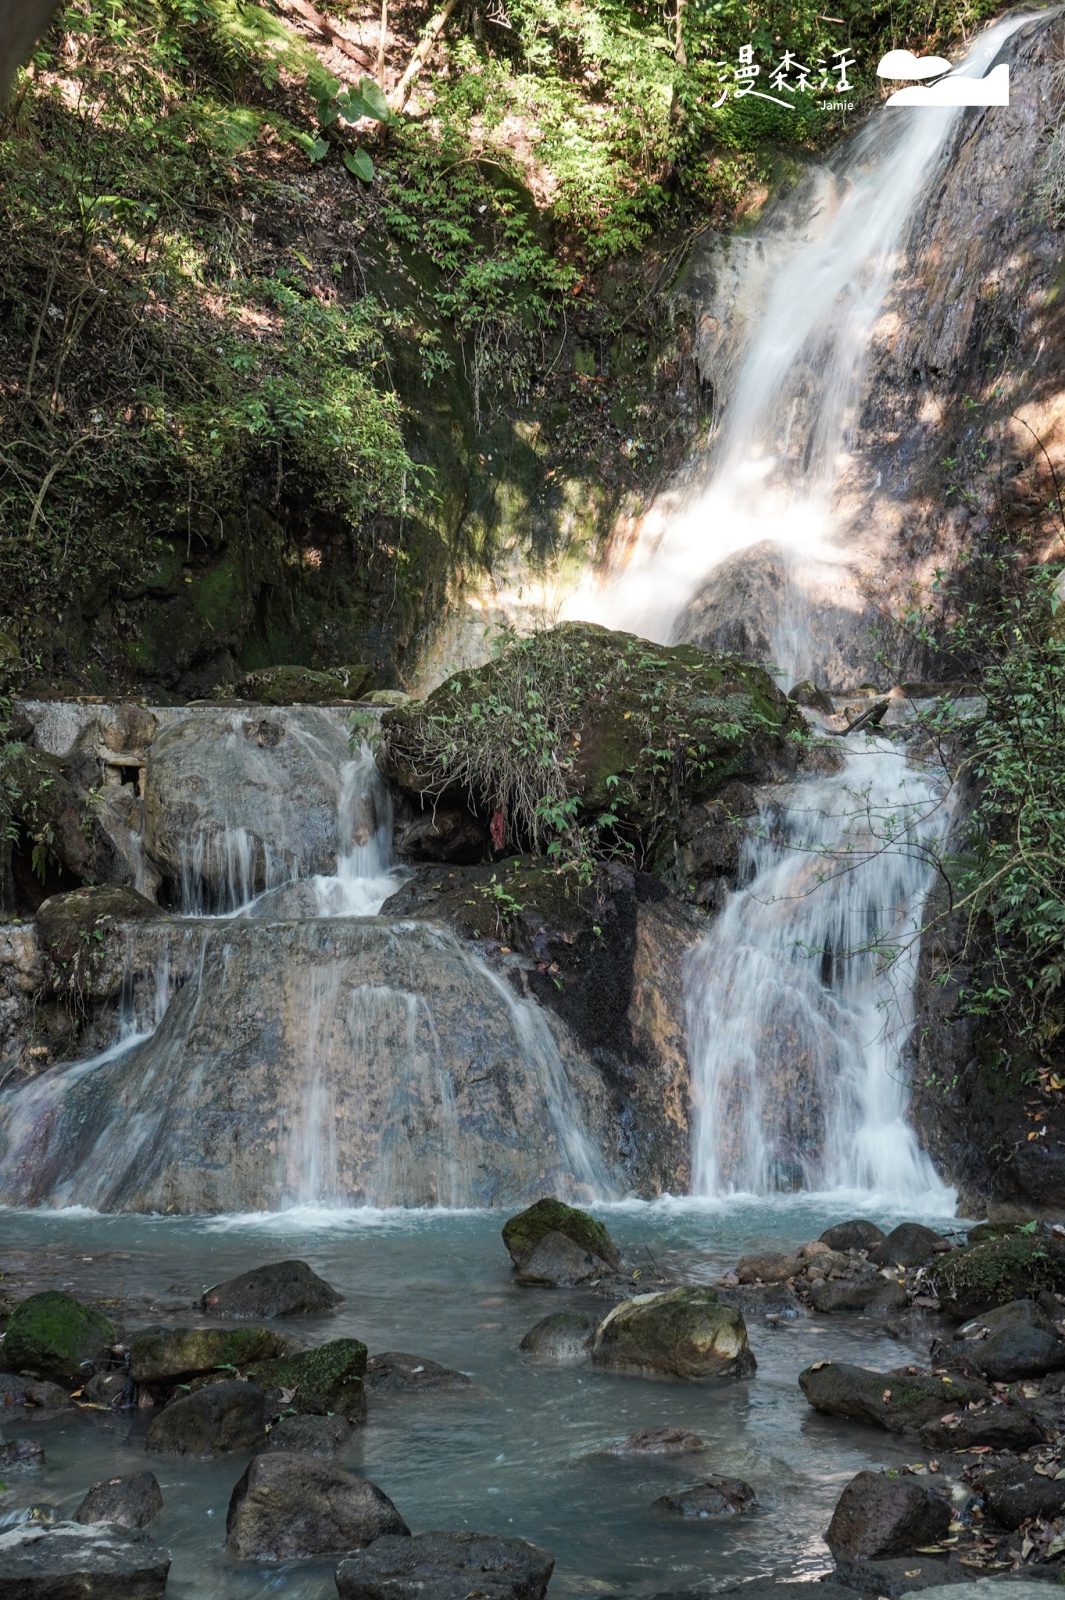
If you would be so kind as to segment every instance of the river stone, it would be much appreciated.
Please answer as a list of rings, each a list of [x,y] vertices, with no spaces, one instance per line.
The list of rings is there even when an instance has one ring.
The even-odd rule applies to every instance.
[[[654,1514],[686,1519],[696,1518],[701,1519],[743,1513],[753,1509],[757,1501],[754,1489],[742,1480],[714,1476],[696,1485],[660,1496],[652,1503],[651,1510]]]
[[[886,1236],[881,1228],[873,1222],[865,1219],[855,1219],[828,1227],[820,1236],[820,1241],[834,1251],[867,1250],[873,1249],[883,1241]]]
[[[784,1282],[803,1270],[803,1264],[792,1255],[776,1252],[764,1252],[757,1255],[741,1258],[737,1264],[736,1271],[742,1285],[758,1283],[775,1284]]]
[[[326,1458],[334,1456],[350,1442],[354,1433],[353,1425],[341,1416],[333,1415],[312,1414],[301,1416],[283,1416],[269,1428],[266,1449],[300,1453]]]
[[[968,1409],[945,1412],[944,1417],[930,1420],[918,1429],[922,1446],[931,1451],[963,1451],[977,1447],[989,1447],[998,1451],[1024,1450],[1048,1438],[1046,1429],[1036,1416],[1024,1406],[1010,1400],[976,1410]]]
[[[594,1342],[597,1324],[594,1318],[586,1313],[565,1311],[552,1314],[537,1322],[522,1338],[519,1347],[524,1353],[543,1359],[562,1363],[581,1361],[589,1356]]]
[[[620,1370],[661,1373],[685,1379],[747,1377],[757,1365],[748,1345],[746,1327],[741,1313],[719,1302],[715,1290],[702,1287],[684,1287],[671,1291],[634,1297],[615,1307],[598,1327],[592,1354],[593,1361]]]
[[[0,1437],[0,1474],[41,1470],[45,1463],[45,1456],[43,1448],[37,1440],[25,1439],[5,1440]]]
[[[802,1303],[792,1287],[786,1283],[772,1284],[738,1285],[716,1286],[716,1292],[721,1303],[735,1307],[747,1318],[754,1317],[793,1320],[805,1315]]]
[[[515,1266],[519,1269],[545,1235],[556,1232],[563,1234],[582,1250],[598,1257],[612,1268],[617,1269],[621,1266],[621,1255],[605,1226],[587,1213],[554,1198],[546,1196],[507,1221],[502,1230],[502,1237]]]
[[[335,1573],[339,1600],[439,1600],[465,1600],[473,1594],[480,1600],[543,1600],[555,1564],[552,1555],[526,1541],[465,1532],[451,1533],[427,1533],[403,1540],[389,1535],[378,1539],[361,1553],[342,1562]]]
[[[1053,1518],[1065,1511],[1065,1482],[1037,1474],[1030,1463],[1017,1461],[986,1475],[979,1484],[979,1492],[984,1498],[991,1521],[1012,1532],[1031,1517]]]
[[[0,1600],[158,1600],[164,1593],[171,1561],[169,1552],[153,1543],[145,1534],[106,1523],[87,1528],[75,1522],[65,1521],[47,1525],[31,1521],[0,1532]]]
[[[401,1352],[385,1352],[368,1357],[364,1381],[366,1389],[375,1392],[409,1393],[473,1388],[472,1380],[466,1375],[422,1357]]]
[[[132,1405],[134,1397],[132,1383],[126,1370],[114,1370],[94,1373],[83,1385],[83,1399],[89,1403],[113,1409],[120,1409]]]
[[[519,1283],[536,1286],[557,1287],[571,1287],[603,1277],[610,1270],[602,1258],[583,1249],[561,1232],[553,1231],[544,1235],[519,1265],[517,1274]]]
[[[247,1376],[265,1392],[272,1407],[308,1414],[338,1413],[354,1424],[365,1418],[364,1378],[367,1362],[367,1347],[356,1339],[340,1339],[289,1357],[256,1363],[248,1367]]]
[[[869,1250],[869,1259],[878,1265],[911,1268],[924,1265],[936,1255],[949,1249],[949,1242],[933,1230],[923,1225],[912,1223],[903,1223],[898,1226],[885,1238]]]
[[[902,1370],[879,1372],[847,1363],[819,1362],[801,1372],[798,1382],[809,1404],[823,1413],[877,1426],[895,1433],[916,1432],[923,1425],[952,1412],[960,1412],[970,1401],[991,1399],[991,1391],[984,1386],[959,1378],[909,1374]]]
[[[150,1423],[147,1436],[147,1449],[155,1453],[207,1458],[233,1451],[253,1448],[264,1441],[266,1402],[263,1392],[256,1384],[237,1380],[223,1380],[172,1400]]]
[[[111,1523],[130,1528],[141,1528],[149,1524],[163,1507],[163,1498],[157,1479],[151,1471],[147,1470],[130,1475],[94,1482],[73,1516],[73,1520],[81,1524]]]
[[[83,1368],[115,1341],[115,1329],[109,1319],[94,1307],[84,1305],[69,1295],[58,1291],[46,1291],[31,1296],[17,1304],[8,1324],[3,1350],[4,1361],[18,1372],[63,1384],[74,1385],[84,1376]]]
[[[1065,1291],[1065,1247],[1055,1239],[1032,1235],[1014,1234],[986,1240],[951,1253],[937,1263],[932,1279],[935,1291],[944,1310],[957,1317],[966,1319],[1017,1300],[1036,1296],[1042,1291]]]
[[[857,1311],[884,1313],[903,1308],[907,1302],[905,1286],[896,1281],[884,1279],[877,1273],[855,1279],[827,1280],[812,1283],[809,1290],[810,1305],[818,1312],[828,1314],[844,1311]]]
[[[304,1261],[287,1260],[256,1268],[208,1289],[198,1303],[202,1310],[218,1317],[249,1320],[306,1315],[318,1315],[331,1311],[344,1301],[344,1296],[319,1277]]]
[[[226,1550],[242,1560],[281,1561],[305,1556],[339,1554],[357,1550],[385,1534],[410,1536],[408,1528],[391,1500],[371,1481],[300,1453],[278,1452],[256,1455],[233,1491],[228,1509]]]
[[[221,1367],[246,1368],[249,1364],[294,1353],[292,1341],[267,1328],[218,1329],[212,1328],[176,1328],[156,1327],[141,1331],[133,1338],[130,1349],[130,1375],[135,1382],[144,1383],[174,1380],[209,1372]]]
[[[9,1373],[0,1373],[0,1420],[9,1421],[13,1415],[22,1415],[30,1408],[35,1416],[59,1413],[72,1404],[66,1389],[50,1382],[41,1381]]]
[[[702,1452],[708,1448],[706,1442],[693,1432],[681,1428],[669,1427],[659,1427],[639,1431],[610,1447],[609,1453],[618,1456],[641,1455],[684,1455]]]
[[[1050,1317],[1032,1300],[1019,1300],[985,1313],[956,1331],[955,1341],[963,1341],[962,1348],[966,1357],[992,1381],[1011,1382],[1030,1377],[1041,1377],[1052,1371],[1065,1370],[1065,1342],[1058,1336]]]
[[[833,1556],[856,1560],[906,1554],[919,1546],[933,1544],[947,1534],[952,1518],[951,1505],[946,1501],[931,1493],[914,1477],[891,1476],[871,1471],[862,1471],[847,1484],[835,1508],[825,1539]]]

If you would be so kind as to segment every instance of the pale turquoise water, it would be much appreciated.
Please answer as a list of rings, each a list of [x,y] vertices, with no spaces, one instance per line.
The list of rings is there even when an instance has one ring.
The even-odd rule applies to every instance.
[[[832,1423],[809,1412],[795,1381],[808,1361],[830,1357],[886,1367],[910,1359],[912,1350],[858,1318],[814,1318],[772,1329],[753,1321],[749,1331],[760,1369],[749,1382],[708,1388],[533,1364],[518,1353],[519,1338],[540,1316],[569,1305],[606,1306],[577,1292],[532,1291],[515,1286],[499,1235],[503,1213],[293,1213],[263,1218],[205,1219],[0,1212],[0,1259],[26,1284],[45,1265],[49,1284],[142,1301],[129,1325],[154,1321],[153,1298],[169,1305],[249,1266],[289,1256],[303,1257],[348,1297],[336,1315],[287,1325],[314,1340],[356,1334],[372,1349],[408,1350],[469,1372],[479,1386],[474,1395],[370,1399],[369,1421],[344,1464],[370,1477],[392,1498],[413,1530],[464,1528],[527,1537],[556,1555],[551,1598],[722,1587],[760,1573],[811,1577],[830,1566],[821,1536],[843,1484],[859,1469],[911,1460],[914,1447],[853,1425]],[[185,1464],[145,1457],[142,1423],[92,1413],[33,1427],[48,1457],[43,1474],[12,1483],[0,1500],[0,1514],[36,1501],[71,1512],[93,1479],[152,1465],[164,1490],[165,1508],[151,1531],[174,1552],[170,1600],[245,1600],[279,1593],[296,1600],[335,1598],[332,1560],[269,1568],[231,1562],[222,1554],[226,1503],[249,1458]],[[862,1214],[891,1226],[900,1214],[832,1196],[779,1203],[676,1204],[611,1207],[603,1213],[624,1252],[695,1280],[714,1278],[750,1247],[799,1245],[842,1216]],[[659,1522],[648,1511],[655,1496],[712,1472],[741,1476],[757,1487],[761,1509],[749,1517],[685,1526]],[[683,1461],[621,1461],[602,1454],[603,1447],[640,1427],[681,1423],[709,1441],[708,1454]]]

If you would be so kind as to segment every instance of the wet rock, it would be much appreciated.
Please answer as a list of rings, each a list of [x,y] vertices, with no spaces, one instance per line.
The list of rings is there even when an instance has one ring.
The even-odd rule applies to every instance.
[[[812,1283],[809,1290],[809,1301],[816,1311],[827,1314],[844,1311],[889,1312],[905,1306],[907,1301],[905,1286],[894,1280],[886,1280],[876,1273],[853,1279],[827,1280]]]
[[[365,1415],[364,1377],[367,1363],[367,1348],[360,1340],[340,1339],[290,1357],[251,1364],[246,1375],[264,1391],[271,1407],[289,1409],[302,1414],[322,1414],[337,1413],[353,1423],[361,1422]]]
[[[911,1594],[929,1595],[937,1600],[980,1600],[1003,1600],[1008,1593],[1009,1600],[1033,1600],[1034,1583],[1009,1581],[1008,1587],[990,1578],[974,1581],[972,1566],[964,1565],[953,1555],[935,1554],[911,1555],[852,1561],[842,1556],[836,1558],[837,1579],[849,1588],[853,1598],[854,1592],[883,1600],[898,1600]],[[1047,1590],[1040,1584],[1038,1600],[1049,1600]]]
[[[472,1380],[466,1375],[422,1357],[400,1352],[385,1352],[368,1357],[364,1381],[366,1389],[376,1392],[412,1393],[473,1388]]]
[[[715,1476],[693,1486],[661,1496],[652,1503],[651,1509],[655,1514],[687,1519],[692,1518],[703,1519],[746,1512],[756,1505],[756,1497],[754,1489],[742,1480]]]
[[[951,1253],[936,1265],[932,1279],[935,1291],[944,1309],[958,1318],[969,1318],[1014,1301],[1035,1296],[1045,1289],[1054,1292],[1065,1290],[1065,1247],[1054,1238],[1015,1234],[986,1240]]]
[[[71,1403],[67,1389],[58,1385],[9,1373],[0,1373],[0,1421],[8,1421],[14,1416],[20,1416],[29,1411],[36,1415],[56,1414],[69,1407]]]
[[[705,1451],[708,1447],[704,1440],[691,1431],[680,1428],[659,1427],[639,1431],[610,1447],[609,1453],[620,1456],[641,1455],[685,1455]]]
[[[741,1312],[745,1318],[758,1317],[774,1320],[793,1320],[804,1315],[803,1305],[793,1289],[786,1283],[777,1284],[717,1286],[716,1290],[720,1303],[732,1306]]]
[[[372,667],[359,663],[352,666],[318,671],[297,665],[280,665],[254,671],[245,675],[235,686],[236,697],[264,706],[321,705],[343,700],[357,699],[373,687],[374,673]]]
[[[305,1455],[278,1451],[256,1456],[233,1490],[227,1516],[226,1551],[242,1560],[279,1561],[314,1555],[340,1554],[355,1551],[386,1534],[410,1536],[408,1528],[391,1500],[370,1481]]]
[[[137,1383],[154,1383],[169,1380],[174,1381],[226,1367],[245,1369],[252,1363],[294,1353],[292,1341],[270,1329],[262,1328],[223,1329],[154,1327],[140,1332],[133,1338],[130,1350],[130,1375]]]
[[[141,1528],[147,1526],[163,1507],[163,1498],[157,1479],[151,1471],[147,1470],[138,1473],[102,1480],[93,1484],[74,1514],[73,1520],[81,1524],[112,1523],[128,1528]]]
[[[980,1481],[979,1490],[985,1501],[990,1519],[1002,1528],[1012,1531],[1032,1517],[1053,1518],[1065,1511],[1065,1482],[1037,1474],[1028,1462],[1017,1461],[991,1472]]]
[[[1024,1406],[1009,1400],[997,1404],[946,1412],[941,1418],[929,1420],[918,1430],[922,1445],[930,1451],[962,1451],[976,1447],[989,1447],[1001,1451],[1023,1450],[1043,1441],[1047,1436],[1046,1429],[1036,1416]]]
[[[990,1400],[990,1391],[983,1385],[958,1378],[917,1375],[898,1370],[879,1372],[846,1363],[819,1362],[800,1373],[799,1384],[809,1404],[823,1413],[881,1427],[892,1433],[917,1432],[924,1424],[952,1411],[959,1411],[972,1401]]]
[[[592,1353],[592,1361],[615,1369],[642,1372],[654,1371],[685,1379],[748,1377],[757,1365],[749,1348],[743,1316],[733,1307],[720,1303],[714,1290],[698,1287],[685,1287],[663,1293],[643,1295],[622,1302],[599,1324]]]
[[[544,1600],[555,1559],[545,1551],[523,1540],[461,1532],[457,1533],[428,1533],[405,1539],[388,1536],[378,1539],[361,1553],[341,1563],[335,1572],[339,1600],[429,1600],[465,1600],[473,1594],[481,1600]]]
[[[518,1283],[551,1287],[570,1287],[600,1278],[609,1273],[610,1269],[602,1258],[582,1248],[561,1232],[552,1231],[541,1238],[531,1252],[524,1257],[518,1269]]]
[[[597,1323],[593,1316],[577,1312],[559,1312],[546,1317],[534,1325],[522,1338],[519,1348],[528,1355],[562,1363],[581,1361],[589,1356],[594,1342]]]
[[[117,1410],[132,1405],[134,1396],[133,1386],[127,1373],[121,1370],[94,1373],[83,1385],[83,1398],[93,1404]]]
[[[966,1324],[955,1333],[954,1341],[962,1344],[965,1355],[978,1370],[993,1381],[1012,1382],[1028,1377],[1041,1377],[1050,1372],[1065,1369],[1065,1342],[1059,1336],[1050,1318],[1037,1303],[1026,1299],[997,1308]]]
[[[155,1453],[207,1458],[233,1451],[252,1448],[263,1442],[266,1416],[266,1399],[258,1385],[237,1380],[223,1380],[173,1400],[151,1421],[147,1436],[147,1449]]]
[[[796,704],[804,708],[813,709],[830,716],[834,714],[834,707],[831,697],[811,680],[803,680],[791,689],[788,697]]]
[[[283,1416],[270,1427],[267,1437],[267,1449],[301,1453],[326,1458],[332,1457],[352,1441],[355,1431],[353,1425],[343,1417],[332,1415],[311,1414],[302,1416]]]
[[[216,1317],[253,1320],[303,1315],[314,1316],[331,1311],[343,1302],[344,1297],[321,1278],[302,1260],[287,1260],[254,1269],[217,1285],[206,1291],[199,1303],[201,1309]]]
[[[772,1284],[781,1283],[793,1277],[802,1270],[803,1264],[790,1255],[776,1252],[766,1252],[761,1254],[742,1258],[737,1264],[736,1272],[741,1284],[753,1284],[757,1282]]]
[[[913,1223],[902,1223],[876,1245],[869,1249],[869,1259],[879,1266],[898,1266],[909,1268],[925,1265],[938,1253],[946,1252],[950,1247],[948,1241],[928,1227]]]
[[[859,1560],[905,1554],[922,1545],[933,1544],[947,1534],[952,1518],[951,1505],[932,1493],[915,1478],[863,1471],[847,1484],[837,1504],[825,1538],[833,1557]]]
[[[55,1291],[46,1291],[31,1296],[17,1305],[8,1324],[3,1353],[5,1363],[19,1372],[61,1384],[75,1384],[84,1374],[83,1369],[116,1340],[115,1329],[109,1319],[95,1308],[84,1305],[69,1295]]]
[[[610,1267],[617,1269],[621,1263],[620,1253],[605,1226],[587,1213],[547,1196],[510,1219],[503,1226],[502,1236],[515,1267],[520,1268],[546,1234],[557,1233],[564,1235],[580,1249],[598,1257]]]
[[[487,829],[464,805],[430,807],[398,827],[395,834],[395,851],[401,860],[426,861],[472,866],[486,858]]]
[[[886,1236],[883,1230],[874,1222],[864,1219],[856,1219],[834,1225],[825,1230],[819,1240],[835,1251],[864,1250],[873,1249],[883,1241]]]
[[[17,1473],[40,1470],[45,1464],[44,1448],[35,1440],[25,1439],[4,1440],[0,1435],[0,1474]]]
[[[171,1556],[143,1533],[106,1524],[87,1528],[75,1522],[42,1523],[28,1522],[0,1532],[0,1600],[157,1600],[164,1595]]]

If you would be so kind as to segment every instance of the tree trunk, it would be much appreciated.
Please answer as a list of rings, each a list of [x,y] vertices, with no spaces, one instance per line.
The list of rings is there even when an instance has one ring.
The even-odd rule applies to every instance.
[[[0,108],[6,103],[17,70],[28,58],[36,42],[44,33],[58,7],[58,0],[0,0]]]
[[[458,0],[445,0],[444,6],[432,16],[403,75],[389,99],[391,109],[397,114],[403,110],[410,96],[416,80],[427,60],[439,36],[456,7]]]

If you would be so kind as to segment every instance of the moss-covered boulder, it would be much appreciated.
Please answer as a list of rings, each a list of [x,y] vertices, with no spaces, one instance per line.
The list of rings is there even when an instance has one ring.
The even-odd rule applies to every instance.
[[[340,1339],[301,1353],[281,1358],[253,1363],[246,1370],[247,1377],[264,1390],[275,1415],[282,1411],[294,1411],[301,1414],[338,1414],[353,1422],[361,1422],[365,1413],[364,1379],[368,1353],[366,1345],[356,1339]]]
[[[46,1291],[31,1296],[17,1305],[9,1321],[3,1351],[4,1366],[16,1373],[26,1373],[59,1384],[71,1385],[84,1377],[84,1367],[116,1340],[115,1327],[103,1313],[61,1292]]]
[[[800,727],[800,717],[764,669],[731,656],[712,656],[690,645],[666,647],[587,623],[567,623],[513,643],[491,664],[449,678],[426,698],[385,712],[381,761],[386,777],[425,804],[449,792],[484,819],[495,818],[494,843],[539,848],[574,821],[636,844],[643,855],[652,853],[690,802],[710,796],[730,779],[764,774],[768,757],[783,752],[786,732]]]
[[[262,669],[248,673],[236,686],[237,697],[262,705],[277,706],[325,704],[339,700],[357,699],[373,687],[374,669],[361,663],[352,665],[319,671],[296,665],[284,665]]]
[[[563,1234],[581,1248],[616,1270],[621,1265],[620,1253],[605,1226],[586,1212],[553,1198],[545,1197],[507,1221],[502,1230],[502,1237],[516,1268],[520,1270],[540,1242],[550,1233]]]
[[[986,1385],[951,1374],[924,1374],[897,1368],[884,1373],[851,1364],[821,1361],[800,1372],[798,1383],[810,1406],[824,1414],[872,1425],[897,1434],[914,1433],[926,1423],[947,1414],[963,1410],[970,1403],[988,1402],[991,1394]]]
[[[606,1317],[597,1330],[592,1356],[593,1362],[622,1371],[661,1373],[688,1380],[738,1378],[752,1374],[757,1364],[749,1348],[744,1318],[739,1311],[720,1302],[714,1290],[703,1287],[683,1287],[672,1291],[638,1296],[623,1302]]]
[[[254,1363],[280,1358],[295,1353],[292,1341],[274,1330],[258,1327],[232,1329],[155,1327],[144,1330],[134,1337],[130,1351],[130,1375],[136,1382],[151,1383],[174,1381],[224,1368],[244,1369]]]
[[[998,1237],[988,1238],[945,1257],[934,1273],[933,1284],[944,1309],[953,1315],[964,1318],[1022,1299],[1035,1297],[1044,1290],[1054,1292],[1065,1291],[1065,1245],[1052,1238],[1033,1233],[1018,1232]]]

